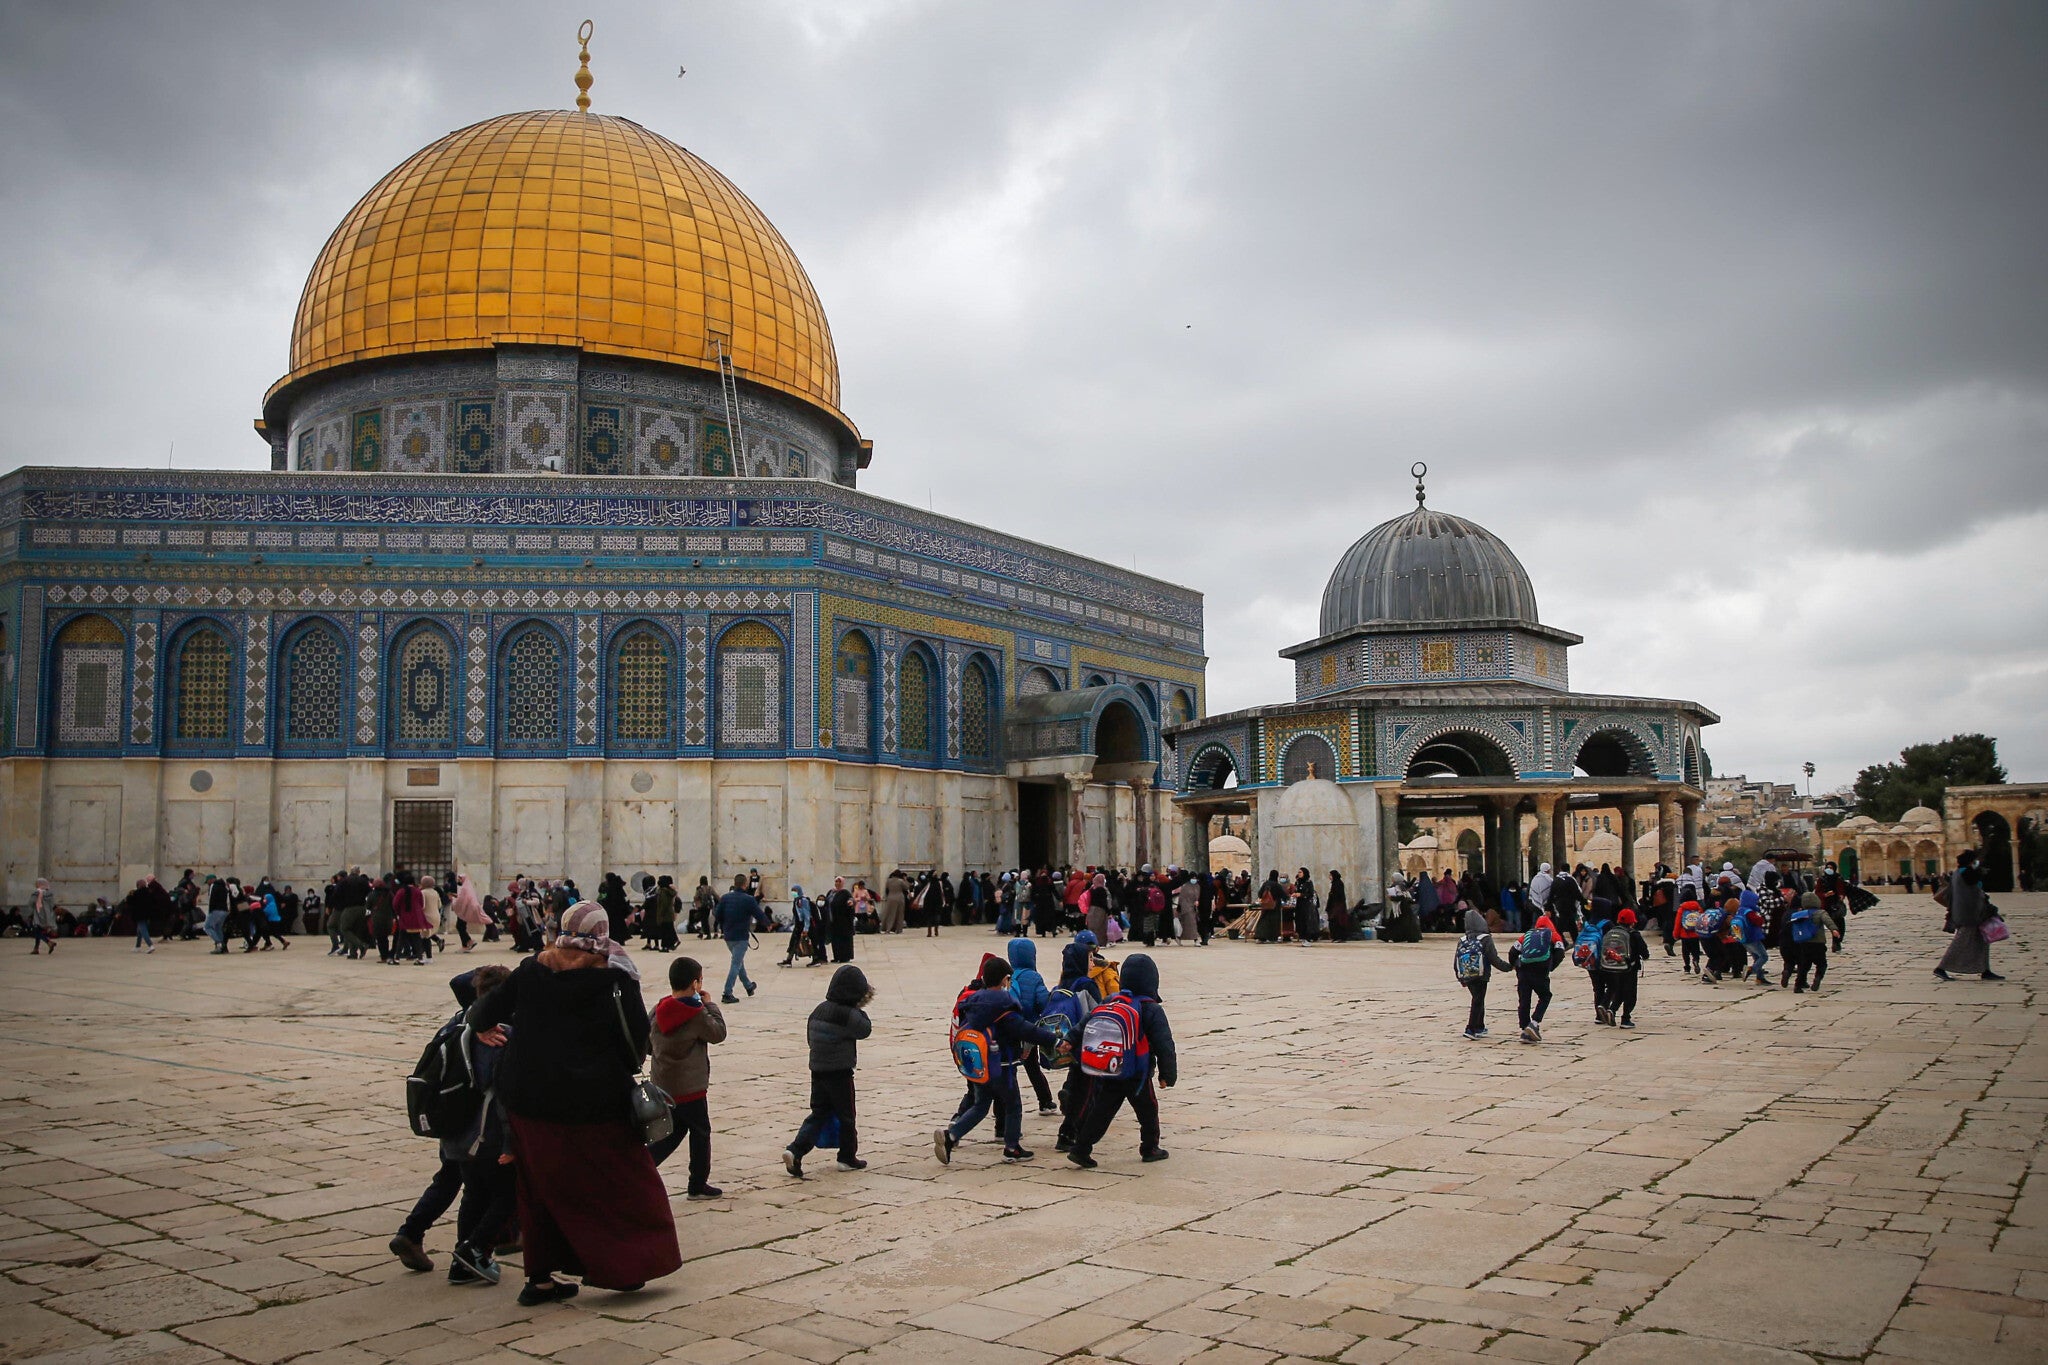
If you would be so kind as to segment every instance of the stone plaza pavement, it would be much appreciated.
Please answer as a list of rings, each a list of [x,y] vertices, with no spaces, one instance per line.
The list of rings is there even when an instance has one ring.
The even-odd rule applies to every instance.
[[[993,935],[964,929],[857,945],[879,995],[859,1077],[865,1173],[813,1158],[810,1181],[789,1181],[777,1161],[804,1105],[802,1023],[828,973],[760,963],[761,995],[728,1009],[734,1036],[714,1053],[715,1204],[684,1203],[680,1157],[667,1170],[687,1264],[648,1290],[522,1311],[514,1285],[460,1288],[400,1269],[384,1245],[434,1166],[433,1146],[406,1132],[401,1080],[450,1002],[451,971],[513,956],[495,945],[419,969],[343,963],[316,941],[220,963],[189,942],[138,957],[121,941],[69,942],[52,961],[0,940],[0,1359],[49,1365],[557,1361],[564,1365],[719,1362],[1124,1360],[1140,1365],[1292,1361],[1787,1362],[1809,1359],[2040,1361],[2048,1356],[2048,1160],[2041,1153],[2048,1080],[2040,1007],[2048,897],[2012,896],[2013,942],[1994,951],[2007,983],[1935,982],[1939,911],[1923,898],[1893,900],[1857,919],[1821,995],[1694,983],[1657,950],[1634,1034],[1594,1025],[1584,974],[1562,968],[1546,1043],[1515,1041],[1511,982],[1495,980],[1489,1042],[1460,1039],[1465,998],[1450,976],[1451,944],[1160,948],[1164,995],[1180,1042],[1182,1084],[1162,1096],[1169,1162],[1141,1167],[1126,1117],[1083,1173],[1052,1153],[1052,1120],[1026,1118],[1035,1164],[1005,1167],[983,1128],[942,1168],[929,1143],[960,1091],[942,1046],[945,1010]],[[428,1241],[442,1267],[453,1234],[443,1223]],[[643,956],[651,997],[666,963]]]

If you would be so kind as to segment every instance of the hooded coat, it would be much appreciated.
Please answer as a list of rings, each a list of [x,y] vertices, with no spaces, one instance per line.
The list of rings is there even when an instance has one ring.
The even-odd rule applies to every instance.
[[[1049,994],[1045,981],[1037,969],[1035,945],[1028,939],[1020,937],[1009,940],[1007,958],[1013,973],[1009,989],[1027,1019],[1036,1020],[1044,1014]]]
[[[1476,937],[1479,941],[1485,966],[1485,975],[1481,981],[1489,979],[1494,970],[1508,971],[1509,963],[1500,957],[1493,941],[1484,915],[1476,909],[1468,909],[1464,915],[1463,930],[1466,937]]]
[[[809,1069],[813,1072],[851,1071],[857,1067],[857,1043],[872,1034],[872,1023],[862,1005],[871,992],[865,974],[851,963],[838,966],[828,987],[825,1000],[815,1007],[807,1020],[806,1034],[809,1051]]]
[[[1151,1067],[1161,1083],[1171,1088],[1177,1081],[1177,1057],[1173,1036],[1164,1010],[1159,1000],[1158,969],[1152,958],[1143,953],[1130,956],[1122,963],[1121,988],[1137,1002],[1144,1032],[1149,1045]]]

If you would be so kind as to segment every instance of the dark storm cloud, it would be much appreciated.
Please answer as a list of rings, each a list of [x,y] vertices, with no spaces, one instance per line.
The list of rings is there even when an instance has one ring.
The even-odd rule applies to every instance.
[[[1322,578],[1349,540],[1408,505],[1407,464],[1429,460],[1433,503],[1485,522],[1523,554],[1549,620],[1587,635],[1573,662],[1579,687],[1697,697],[1728,718],[1709,738],[1719,765],[1782,778],[1813,757],[1829,783],[1910,741],[1968,727],[1999,733],[2016,774],[2048,772],[2036,715],[2047,692],[2048,284],[2040,242],[2048,207],[2048,18],[2038,6],[1814,4],[1012,6],[882,3],[734,7],[594,5],[597,108],[630,116],[702,153],[758,201],[804,258],[834,323],[849,410],[878,444],[870,490],[1129,563],[1208,594],[1212,706],[1234,708],[1288,693],[1275,648],[1313,633]],[[8,462],[128,463],[261,464],[248,421],[283,362],[297,288],[328,230],[381,172],[447,129],[509,109],[567,103],[577,11],[531,3],[482,6],[12,6],[0,88],[9,251],[0,256],[0,391],[11,417]]]

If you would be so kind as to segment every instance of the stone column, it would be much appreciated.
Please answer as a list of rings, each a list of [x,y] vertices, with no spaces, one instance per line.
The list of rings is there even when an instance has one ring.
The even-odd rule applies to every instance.
[[[1683,858],[1688,865],[1699,860],[1699,843],[1698,820],[1699,801],[1695,799],[1679,798],[1683,819]]]
[[[1531,836],[1532,852],[1536,863],[1554,862],[1552,835],[1554,814],[1560,798],[1553,795],[1540,795],[1535,798],[1535,821]]]
[[[1385,783],[1378,788],[1380,826],[1381,832],[1381,870],[1382,890],[1379,899],[1384,904],[1386,887],[1400,872],[1398,828],[1399,783]]]
[[[1128,779],[1132,795],[1135,851],[1133,863],[1134,868],[1152,862],[1148,813],[1151,789],[1149,779],[1138,775]]]
[[[1063,775],[1067,786],[1070,843],[1066,861],[1070,867],[1084,867],[1087,862],[1085,846],[1085,827],[1083,813],[1083,798],[1089,782],[1088,775],[1069,773]]]
[[[1501,872],[1494,878],[1497,889],[1511,881],[1526,881],[1526,870],[1522,855],[1519,807],[1519,797],[1498,798],[1500,816]]]
[[[1658,860],[1667,867],[1675,869],[1678,863],[1679,841],[1678,802],[1674,794],[1660,794],[1657,799],[1659,836],[1658,843]]]
[[[1635,835],[1633,812],[1637,807],[1636,803],[1628,801],[1618,801],[1615,803],[1623,833],[1620,871],[1626,895],[1632,898],[1636,892]]]
[[[1197,873],[1211,871],[1208,852],[1207,817],[1185,816],[1182,821],[1183,839],[1182,859],[1186,869]]]
[[[1551,838],[1553,871],[1560,874],[1568,870],[1570,859],[1567,823],[1570,817],[1569,798],[1561,794],[1555,800],[1551,810]]]

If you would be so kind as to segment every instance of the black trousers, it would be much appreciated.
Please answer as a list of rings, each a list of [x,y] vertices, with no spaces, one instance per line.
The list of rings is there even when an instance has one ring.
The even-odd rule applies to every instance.
[[[701,1095],[692,1099],[674,1102],[672,1106],[673,1130],[670,1135],[650,1147],[650,1153],[657,1167],[687,1139],[689,1144],[688,1172],[690,1191],[697,1191],[708,1185],[711,1159],[711,1127],[708,1111],[708,1096]]]
[[[1468,1018],[1467,1032],[1476,1032],[1484,1028],[1484,1014],[1488,980],[1483,977],[1477,980],[1469,980],[1464,983],[1470,994],[1471,1000]]]
[[[793,924],[790,934],[786,951],[785,962],[793,962],[802,950],[805,931],[801,924]]]
[[[1828,965],[1828,950],[1824,939],[1817,939],[1812,943],[1791,945],[1788,953],[1795,965],[1795,989],[1819,988],[1826,974]],[[1810,969],[1813,975],[1811,982],[1807,981]]]
[[[516,1169],[510,1164],[501,1164],[494,1155],[472,1159],[462,1164],[462,1196],[456,1223],[458,1242],[487,1252],[508,1239],[515,1226],[517,1199]]]
[[[1160,1145],[1160,1129],[1157,1099],[1151,1076],[1135,1081],[1122,1081],[1095,1077],[1071,1150],[1082,1156],[1090,1155],[1095,1144],[1101,1140],[1119,1109],[1128,1100],[1139,1122],[1141,1155],[1157,1150]]]
[[[423,1243],[429,1229],[454,1203],[464,1184],[464,1163],[443,1160],[412,1210],[401,1225],[399,1233],[417,1243]]]
[[[1079,1130],[1081,1119],[1085,1111],[1091,1087],[1091,1080],[1076,1062],[1069,1067],[1058,1097],[1062,1120],[1058,1133],[1058,1141],[1071,1146]]]
[[[1682,962],[1685,970],[1694,971],[1698,969],[1701,957],[1700,942],[1697,938],[1683,938],[1678,941],[1682,952]]]
[[[1052,1095],[1035,1047],[1026,1051],[1022,1061],[1022,1065],[1030,1081],[1040,1108],[1044,1109],[1052,1106]]]
[[[1618,1012],[1622,1021],[1630,1020],[1637,1002],[1640,979],[1640,971],[1633,969],[1625,972],[1608,974],[1608,1007]]]
[[[1592,989],[1593,1002],[1596,1009],[1608,1007],[1611,1002],[1611,976],[1596,966],[1587,970]]]
[[[835,1116],[840,1120],[841,1143],[838,1150],[840,1160],[851,1160],[857,1156],[858,1144],[855,1110],[854,1073],[850,1070],[811,1073],[810,1111],[788,1149],[800,1158],[814,1149],[817,1136],[829,1119]]]
[[[469,931],[469,925],[464,921],[457,918],[456,926],[458,937],[464,949],[468,951],[472,946]]]
[[[1537,973],[1517,972],[1518,1016],[1520,1027],[1527,1028],[1532,1022],[1541,1023],[1552,997],[1551,981],[1548,973]],[[1535,1002],[1533,1013],[1531,1007],[1532,998]]]

